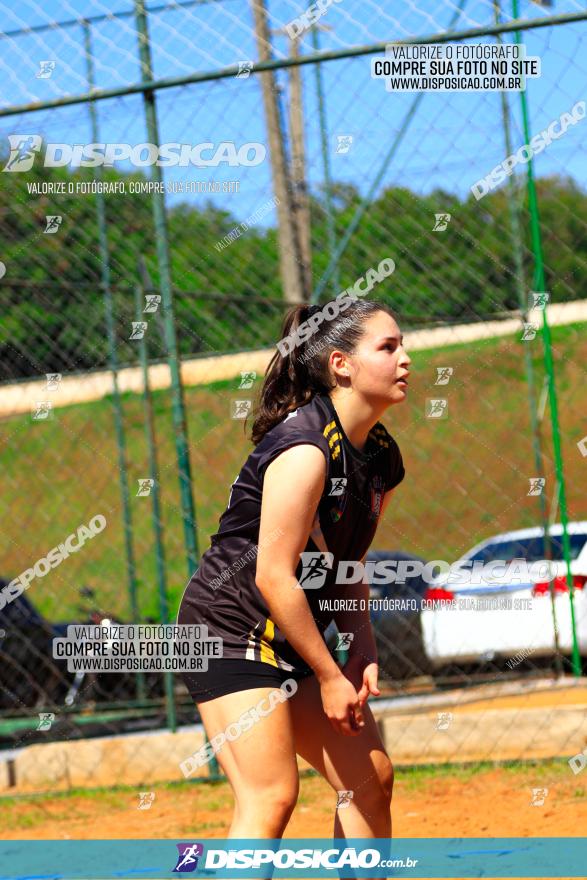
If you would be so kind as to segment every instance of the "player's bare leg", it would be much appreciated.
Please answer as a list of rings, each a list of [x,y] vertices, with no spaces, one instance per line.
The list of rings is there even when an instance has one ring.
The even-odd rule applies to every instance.
[[[392,828],[390,807],[393,785],[393,767],[384,747],[368,703],[363,708],[365,726],[358,736],[346,736],[335,731],[323,710],[319,685],[315,675],[299,682],[298,691],[289,701],[292,717],[296,751],[325,778],[336,792],[353,792],[347,804],[336,810],[334,825],[334,838],[390,838]]]
[[[236,739],[224,743],[216,757],[232,788],[235,800],[234,814],[228,838],[281,838],[297,801],[299,789],[299,776],[294,746],[292,725],[288,706],[286,701],[276,705],[269,713]],[[261,687],[228,694],[197,705],[209,739],[236,722],[243,713],[255,706],[275,688]]]

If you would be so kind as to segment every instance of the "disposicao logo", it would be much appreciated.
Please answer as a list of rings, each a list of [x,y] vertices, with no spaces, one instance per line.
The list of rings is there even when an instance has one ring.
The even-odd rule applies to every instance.
[[[176,845],[179,853],[176,865],[172,872],[185,873],[194,872],[198,865],[198,860],[203,855],[204,849],[202,843],[178,843]]]
[[[166,143],[159,145],[146,142],[141,144],[109,143],[71,144],[63,143],[47,143],[43,159],[43,167],[95,167],[99,166],[113,167],[115,162],[128,160],[134,167],[150,167],[154,165],[165,167],[216,167],[223,164],[233,167],[242,166],[256,166],[264,161],[267,151],[264,143],[250,142],[239,145],[232,142],[203,142],[198,144]],[[13,134],[8,136],[10,155],[2,172],[25,172],[32,168],[36,154],[41,151],[42,137],[38,134]]]

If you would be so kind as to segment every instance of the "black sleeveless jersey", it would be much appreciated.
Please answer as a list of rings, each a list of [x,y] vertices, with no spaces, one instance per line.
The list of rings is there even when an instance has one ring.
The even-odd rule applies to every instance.
[[[322,450],[327,464],[325,484],[308,542],[295,573],[322,636],[332,619],[332,612],[322,611],[318,600],[344,597],[346,586],[335,582],[338,560],[360,561],[369,548],[375,533],[383,495],[404,479],[405,472],[398,444],[379,421],[370,431],[363,453],[356,450],[345,435],[329,395],[317,394],[309,403],[296,409],[267,433],[251,453],[231,487],[228,505],[220,519],[218,532],[211,536],[211,547],[203,554],[199,566],[186,587],[177,616],[177,623],[207,624],[208,635],[222,638],[223,657],[261,661],[285,670],[309,671],[308,665],[286,640],[271,618],[267,605],[255,582],[263,482],[266,468],[281,452],[297,444],[313,444]]]

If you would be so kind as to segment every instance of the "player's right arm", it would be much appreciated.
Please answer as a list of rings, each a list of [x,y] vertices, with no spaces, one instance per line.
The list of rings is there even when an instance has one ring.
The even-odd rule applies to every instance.
[[[310,444],[298,444],[279,454],[268,466],[264,476],[256,575],[256,583],[266,602],[272,619],[290,644],[314,671],[320,684],[324,710],[336,730],[348,735],[358,734],[364,723],[356,689],[342,673],[332,658],[315,622],[303,590],[299,586],[295,573],[300,560],[300,554],[307,545],[313,522],[324,487],[326,472],[325,458],[319,448]]]

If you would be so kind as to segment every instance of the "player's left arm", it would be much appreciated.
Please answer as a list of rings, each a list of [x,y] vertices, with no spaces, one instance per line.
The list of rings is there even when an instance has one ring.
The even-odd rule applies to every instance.
[[[377,696],[381,693],[377,685],[378,677],[378,669],[376,645],[369,613],[369,600],[370,588],[367,580],[364,576],[360,582],[348,585],[344,595],[344,599],[356,599],[356,610],[342,610],[333,613],[334,620],[340,633],[351,633],[353,637],[349,645],[349,658],[342,670],[357,689],[361,706],[365,703],[370,693]],[[386,492],[382,502],[379,520],[382,518],[396,488]],[[366,554],[361,561],[364,566]]]

